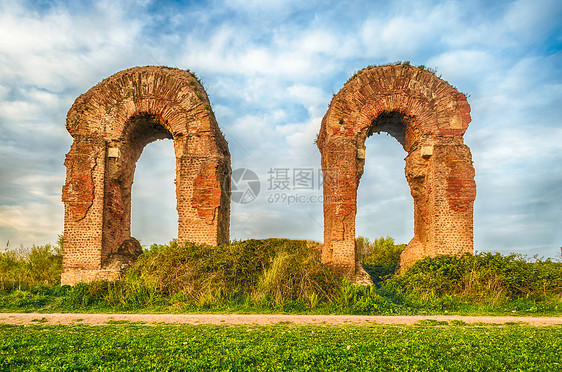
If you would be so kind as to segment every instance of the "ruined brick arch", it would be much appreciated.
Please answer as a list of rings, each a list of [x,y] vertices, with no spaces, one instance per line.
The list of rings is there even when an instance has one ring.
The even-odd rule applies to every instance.
[[[132,262],[140,252],[140,244],[130,236],[131,212],[131,191],[136,163],[146,145],[156,140],[168,138],[173,140],[176,159],[176,187],[178,218],[178,238],[180,242],[190,241],[214,245],[226,243],[229,239],[230,185],[231,166],[228,145],[217,124],[206,93],[196,77],[188,71],[172,68],[150,66],[129,68],[106,79],[76,99],[67,116],[67,128],[73,138],[73,143],[65,161],[67,175],[62,197],[65,205],[65,218],[62,285],[99,279],[113,279],[119,276],[120,270]]]
[[[323,120],[317,143],[320,150],[324,179],[324,234],[323,261],[342,269],[350,278],[356,274],[355,249],[355,225],[357,190],[365,163],[365,139],[376,132],[386,131],[400,142],[408,154],[406,158],[405,173],[414,201],[414,236],[401,256],[400,267],[407,267],[422,257],[443,254],[460,254],[473,251],[473,206],[476,190],[470,150],[463,142],[463,135],[470,121],[470,107],[464,95],[432,73],[409,65],[390,65],[363,69],[350,79],[334,97]]]

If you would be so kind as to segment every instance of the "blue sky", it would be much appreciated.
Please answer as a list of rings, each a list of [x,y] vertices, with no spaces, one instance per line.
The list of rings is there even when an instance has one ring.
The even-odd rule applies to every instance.
[[[277,237],[322,240],[322,204],[314,202],[288,204],[289,198],[304,195],[307,201],[322,195],[315,185],[311,191],[292,188],[282,193],[269,189],[270,169],[308,169],[318,170],[321,158],[313,142],[331,98],[356,71],[369,65],[409,60],[412,64],[436,67],[438,75],[469,96],[473,118],[464,140],[472,150],[478,192],[475,207],[475,250],[513,252],[559,258],[562,234],[562,3],[556,0],[506,1],[313,1],[279,0],[167,1],[0,1],[0,247],[53,243],[63,229],[63,206],[60,195],[65,176],[64,157],[72,141],[65,128],[65,116],[74,99],[105,78],[127,67],[142,65],[164,65],[193,70],[203,81],[220,125],[230,145],[233,169],[250,168],[260,177],[262,187],[256,200],[246,204],[232,203],[231,239]],[[367,140],[367,162],[359,190],[357,234],[369,237],[388,236],[407,243],[413,234],[413,204],[403,172],[405,153],[394,138],[382,134]],[[138,163],[133,193],[133,234],[145,245],[167,242],[176,235],[177,219],[173,181],[174,165],[172,142],[163,140],[148,145]]]

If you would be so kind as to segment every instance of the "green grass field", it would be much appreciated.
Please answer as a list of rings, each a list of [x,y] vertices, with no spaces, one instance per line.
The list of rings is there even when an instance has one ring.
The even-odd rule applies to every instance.
[[[18,326],[0,325],[0,370],[73,370],[135,370],[201,371],[210,370],[233,371],[259,370],[332,371],[415,371],[419,370],[442,371],[466,370],[477,371],[503,370],[508,371],[562,371],[562,327],[533,327],[517,324],[495,326],[427,323],[414,326],[297,326],[286,324],[273,326],[149,325],[122,323],[99,326],[50,326],[39,323],[32,326]]]

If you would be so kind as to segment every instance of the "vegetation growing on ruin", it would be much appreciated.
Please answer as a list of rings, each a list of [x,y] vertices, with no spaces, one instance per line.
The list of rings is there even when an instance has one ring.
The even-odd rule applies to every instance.
[[[369,287],[352,284],[321,263],[318,243],[283,239],[247,240],[220,247],[192,244],[180,245],[175,242],[165,245],[154,245],[146,251],[120,281],[79,284],[72,287],[59,285],[61,266],[61,245],[35,247],[25,254],[10,250],[0,252],[0,311],[89,311],[231,312],[339,313],[344,314],[426,314],[430,313],[489,314],[562,314],[562,262],[526,257],[514,254],[482,253],[458,257],[442,256],[420,260],[404,273],[396,274],[395,270],[404,245],[396,244],[392,238],[379,238],[372,242],[364,238],[357,238],[357,254],[376,285]]]
[[[413,66],[410,61],[406,60],[407,61],[398,61],[389,64],[387,63],[376,65],[370,65],[363,69],[358,71],[355,71],[351,78],[348,80],[351,80],[357,77],[361,72],[373,69],[374,68],[385,66],[402,66],[406,68],[411,67]],[[435,75],[439,78],[441,78],[441,75],[437,75],[437,68],[428,67],[424,65],[418,65],[417,68],[423,71],[427,71]]]

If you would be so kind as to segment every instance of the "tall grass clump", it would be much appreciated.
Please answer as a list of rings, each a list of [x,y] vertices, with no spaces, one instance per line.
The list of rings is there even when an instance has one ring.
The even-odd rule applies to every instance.
[[[182,245],[174,241],[167,245],[156,245],[139,257],[138,261],[127,272],[120,284],[121,296],[114,296],[114,300],[120,297],[122,305],[130,304],[132,298],[139,305],[145,305],[168,302],[177,307],[185,306],[209,308],[218,308],[235,304],[248,304],[256,306],[264,306],[272,302],[279,306],[292,301],[299,302],[303,305],[315,305],[320,302],[329,301],[339,281],[335,273],[329,268],[321,264],[319,252],[311,248],[309,242],[284,239],[268,239],[264,240],[250,240],[217,247],[190,243]]]

